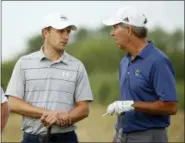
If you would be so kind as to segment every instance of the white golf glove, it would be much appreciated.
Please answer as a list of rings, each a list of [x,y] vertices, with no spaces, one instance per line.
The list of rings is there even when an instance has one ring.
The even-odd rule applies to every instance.
[[[134,107],[132,106],[134,103],[134,101],[130,100],[126,100],[128,101],[116,101],[111,104],[107,107],[107,113],[111,115],[113,115],[115,111],[117,114],[121,114],[122,112],[126,112],[134,110]]]

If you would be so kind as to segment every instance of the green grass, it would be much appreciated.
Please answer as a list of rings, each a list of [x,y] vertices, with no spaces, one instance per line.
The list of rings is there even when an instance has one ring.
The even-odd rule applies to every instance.
[[[107,104],[119,98],[119,77],[118,72],[114,72],[116,73],[101,73],[97,74],[95,73],[91,74],[90,78],[89,78],[95,100],[96,103]]]
[[[111,142],[114,135],[114,125],[116,121],[116,117],[114,116],[104,116],[103,118],[102,114],[106,111],[106,106],[104,106],[97,104],[92,104],[90,107],[90,113],[89,117],[82,121],[77,124],[77,128],[78,127],[76,131],[80,142]],[[20,116],[13,114],[12,114],[9,119],[8,123],[5,129],[2,134],[2,141],[5,142],[20,142],[22,138],[22,133],[20,128],[21,120]],[[171,121],[171,125],[168,130],[169,142],[184,142],[184,112],[183,112],[179,110],[177,114],[173,116],[172,117]]]
[[[178,100],[178,105],[179,109],[184,109],[184,81],[183,80],[181,81],[177,81],[177,85],[176,88],[177,86]]]

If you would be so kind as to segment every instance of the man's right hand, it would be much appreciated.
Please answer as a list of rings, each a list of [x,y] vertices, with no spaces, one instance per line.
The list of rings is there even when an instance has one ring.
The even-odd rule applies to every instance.
[[[48,112],[44,112],[41,117],[40,120],[44,125],[44,126],[48,128],[52,125],[55,124],[60,125],[60,121],[59,121],[58,117],[57,117],[59,112],[57,111],[46,111]]]
[[[48,128],[52,125],[55,124],[59,126],[64,126],[62,127],[67,126],[70,124],[70,120],[68,114],[68,112],[56,111],[47,111],[46,113],[45,111],[40,119],[41,121],[44,125],[45,126]]]

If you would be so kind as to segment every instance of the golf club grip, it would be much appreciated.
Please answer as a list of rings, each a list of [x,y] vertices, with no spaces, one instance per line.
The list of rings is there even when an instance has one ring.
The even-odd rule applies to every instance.
[[[123,122],[124,114],[123,112],[120,116],[119,123],[120,123],[120,127],[123,128]]]
[[[50,143],[51,133],[52,126],[50,126],[47,131],[48,143]]]

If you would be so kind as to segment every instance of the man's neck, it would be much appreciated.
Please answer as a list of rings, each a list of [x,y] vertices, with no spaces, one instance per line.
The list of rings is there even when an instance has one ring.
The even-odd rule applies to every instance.
[[[131,56],[132,61],[144,48],[145,48],[148,43],[148,41],[146,40],[139,40],[141,41],[137,41],[131,45],[130,45],[128,49],[130,49],[128,51]]]
[[[47,58],[51,60],[53,62],[57,61],[62,55],[64,52],[64,50],[58,51],[56,50],[52,47],[50,45],[44,44],[43,51]]]

